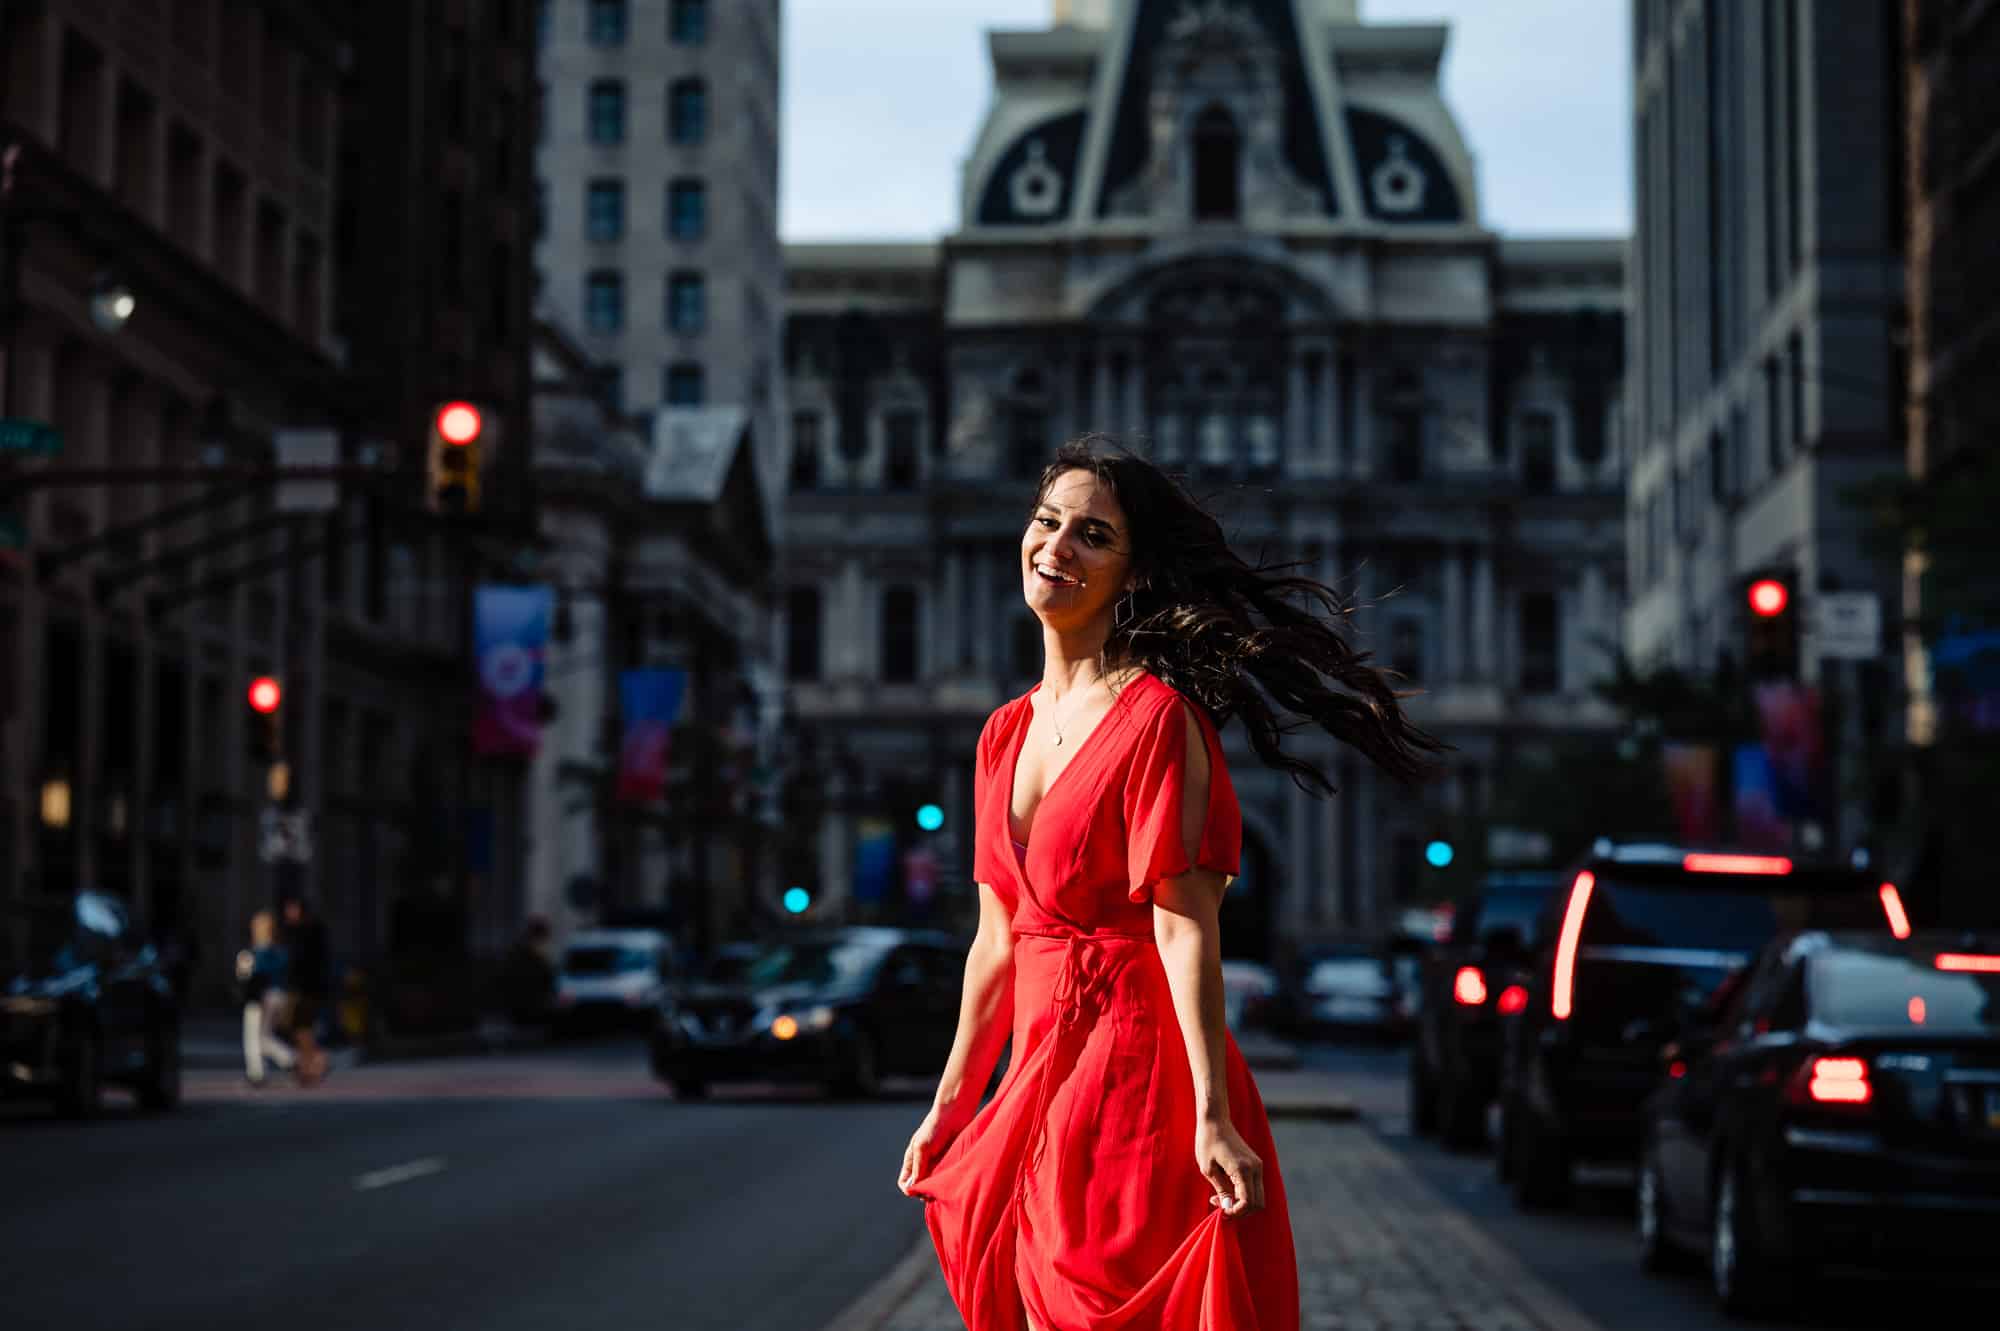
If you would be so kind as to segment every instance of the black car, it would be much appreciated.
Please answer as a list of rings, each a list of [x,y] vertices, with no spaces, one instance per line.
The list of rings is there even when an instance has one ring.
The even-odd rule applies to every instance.
[[[1662,1054],[1665,1075],[1645,1107],[1638,1215],[1643,1261],[1654,1270],[1691,1251],[1705,1251],[1716,1296],[1733,1312],[1768,1307],[1824,1264],[1930,1274],[1988,1272],[2000,1247],[2000,938],[1923,932],[1903,941],[1879,935],[1811,932],[1771,946],[1742,980],[1691,1020]]]
[[[684,1099],[703,1096],[711,1083],[736,1080],[816,1081],[838,1095],[873,1095],[886,1075],[934,1075],[941,1071],[955,1035],[967,944],[942,933],[858,927],[795,933],[770,940],[752,955],[729,955],[694,981],[675,986],[660,1004],[650,1038],[652,1069]]]
[[[69,898],[14,906],[4,918],[6,936],[0,958],[0,1095],[52,1099],[65,1114],[85,1118],[97,1112],[105,1083],[130,1085],[146,1108],[162,1111],[177,1106],[181,1092],[180,1022],[174,991],[156,948],[136,935],[121,900],[98,892],[80,892]]]
[[[1499,1168],[1521,1206],[1556,1205],[1567,1199],[1574,1164],[1635,1166],[1638,1155],[1641,1103],[1656,1082],[1659,1049],[1683,1015],[1776,937],[1809,928],[1857,928],[1907,934],[1909,926],[1894,887],[1848,864],[1812,864],[1780,856],[1651,844],[1622,846],[1601,842],[1565,875],[1566,886],[1551,895],[1534,931],[1535,953],[1525,974],[1526,1002],[1505,1021],[1501,1070]]]
[[[1553,871],[1509,871],[1487,874],[1475,895],[1457,905],[1451,916],[1450,935],[1426,956],[1409,1063],[1409,1111],[1413,1130],[1421,1134],[1437,1131],[1446,1145],[1457,1148],[1479,1145],[1486,1137],[1486,1117],[1498,1086],[1503,1017],[1518,1013],[1526,1004],[1527,992],[1523,980],[1535,924],[1561,877]]]

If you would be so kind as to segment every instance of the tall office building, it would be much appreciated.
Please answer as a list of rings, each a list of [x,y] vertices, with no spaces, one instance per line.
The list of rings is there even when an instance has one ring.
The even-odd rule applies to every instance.
[[[781,0],[540,0],[539,278],[541,307],[562,326],[578,331],[590,355],[614,374],[614,400],[629,413],[651,413],[655,407],[731,406],[747,409],[763,478],[775,482],[779,463],[779,361],[784,262],[777,238]]]
[[[1821,724],[1838,710],[1844,729],[1813,732],[1838,746],[1838,773],[1804,773],[1816,796],[1780,781],[1780,836],[1833,847],[1864,838],[1866,753],[1890,720],[1874,702],[1894,693],[1892,658],[1828,665],[1811,627],[1826,592],[1876,592],[1885,625],[1896,622],[1895,570],[1868,554],[1869,512],[1846,498],[1851,487],[1901,466],[1901,369],[1895,331],[1901,297],[1899,191],[1898,20],[1893,8],[1868,0],[1773,0],[1752,6],[1720,0],[1637,0],[1632,4],[1636,190],[1626,395],[1634,430],[1627,477],[1631,591],[1624,641],[1637,662],[1725,676],[1745,664],[1746,580],[1768,575],[1792,579],[1792,613],[1803,626],[1797,677],[1820,691]]]

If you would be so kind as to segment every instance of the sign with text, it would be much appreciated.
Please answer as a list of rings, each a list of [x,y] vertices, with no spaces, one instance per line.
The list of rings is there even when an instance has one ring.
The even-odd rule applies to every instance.
[[[1873,661],[1880,655],[1882,626],[1881,598],[1875,592],[1822,592],[1815,597],[1812,628],[1813,650],[1822,659]]]

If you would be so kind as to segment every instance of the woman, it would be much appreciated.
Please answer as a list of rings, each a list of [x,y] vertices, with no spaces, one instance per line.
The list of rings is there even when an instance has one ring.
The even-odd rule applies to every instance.
[[[246,1077],[252,1086],[264,1085],[266,1058],[282,1070],[297,1067],[297,1055],[274,1033],[276,1011],[283,1007],[289,958],[277,939],[275,918],[270,910],[258,910],[250,919],[250,947],[237,955],[236,973],[243,1001],[242,1032]]]
[[[1285,1196],[1263,1103],[1225,1024],[1217,919],[1222,892],[1238,870],[1241,820],[1216,728],[1240,715],[1259,758],[1324,794],[1333,787],[1314,766],[1281,751],[1273,699],[1409,780],[1442,745],[1407,722],[1391,684],[1296,597],[1338,616],[1346,612],[1323,584],[1251,568],[1228,549],[1219,525],[1153,464],[1082,441],[1064,447],[1043,476],[1019,554],[1024,598],[1043,625],[1046,669],[1038,687],[990,716],[979,741],[975,780],[978,931],[968,957],[958,1031],[932,1107],[907,1147],[898,1186],[922,1200],[948,1288],[972,1331],[1297,1331],[1298,1277]],[[1011,1033],[1014,1056],[988,1107],[977,1102]]]

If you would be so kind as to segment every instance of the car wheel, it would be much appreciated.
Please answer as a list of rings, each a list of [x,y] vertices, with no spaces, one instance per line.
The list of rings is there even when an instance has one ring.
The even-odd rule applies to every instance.
[[[709,1089],[706,1082],[689,1078],[679,1078],[672,1081],[672,1086],[676,1099],[685,1100],[698,1100],[707,1098]]]
[[[864,1030],[856,1030],[849,1050],[847,1063],[831,1088],[832,1094],[846,1098],[873,1098],[880,1094],[881,1082],[878,1054],[873,1038]]]
[[[60,1107],[64,1115],[72,1118],[85,1119],[95,1116],[101,1107],[102,1090],[101,1073],[101,1051],[95,1034],[87,1033],[80,1038],[67,1080],[61,1094]]]
[[[1472,1150],[1484,1145],[1485,1130],[1484,1105],[1467,1093],[1461,1076],[1448,1073],[1441,1079],[1436,1112],[1441,1140],[1448,1148],[1461,1151]]]
[[[1511,1131],[1515,1154],[1510,1179],[1515,1206],[1523,1211],[1561,1208],[1568,1201],[1571,1182],[1569,1161],[1561,1143],[1526,1116],[1517,1114]]]
[[[1745,1170],[1732,1161],[1722,1169],[1716,1185],[1709,1258],[1711,1285],[1719,1305],[1730,1315],[1752,1317],[1769,1311],[1777,1305],[1785,1283],[1784,1274],[1760,1243],[1753,1195],[1744,1176]]]
[[[1635,1199],[1635,1220],[1639,1243],[1641,1269],[1650,1273],[1662,1273],[1684,1268],[1686,1254],[1675,1244],[1668,1231],[1669,1215],[1663,1177],[1655,1148],[1649,1146],[1643,1151]]]
[[[1437,1128],[1437,1107],[1435,1090],[1431,1082],[1423,1053],[1422,1042],[1420,1038],[1412,1043],[1409,1056],[1408,1094],[1410,1127],[1417,1136],[1429,1136]]]
[[[138,1099],[144,1108],[157,1112],[171,1111],[179,1105],[182,1095],[182,1059],[180,1033],[177,1023],[164,1023],[153,1032],[149,1042],[149,1056],[144,1078],[138,1088]]]

